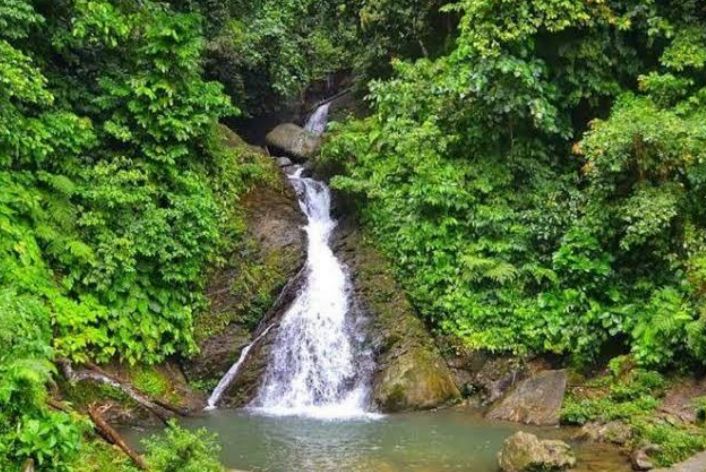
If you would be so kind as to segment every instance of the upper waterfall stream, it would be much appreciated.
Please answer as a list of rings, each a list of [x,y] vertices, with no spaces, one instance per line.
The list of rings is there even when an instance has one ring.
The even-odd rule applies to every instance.
[[[330,108],[330,102],[326,102],[318,107],[315,111],[309,118],[306,123],[304,127],[307,130],[313,133],[320,135],[325,131],[327,124],[328,120],[328,116]]]

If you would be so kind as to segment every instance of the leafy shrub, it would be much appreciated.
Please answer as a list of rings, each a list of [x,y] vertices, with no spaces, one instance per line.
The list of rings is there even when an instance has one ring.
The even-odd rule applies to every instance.
[[[151,438],[145,441],[147,460],[150,470],[157,472],[220,472],[224,471],[218,460],[217,455],[221,448],[217,441],[216,436],[210,434],[203,428],[192,433],[180,427],[173,421],[162,434]]]

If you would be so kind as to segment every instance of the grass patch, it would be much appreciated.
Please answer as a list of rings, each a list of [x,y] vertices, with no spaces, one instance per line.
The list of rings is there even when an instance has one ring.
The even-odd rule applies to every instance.
[[[580,425],[590,422],[604,422],[619,420],[629,425],[634,435],[627,446],[633,448],[646,443],[656,444],[660,450],[653,455],[658,466],[667,466],[685,459],[697,452],[706,448],[706,429],[702,426],[660,416],[658,410],[669,382],[659,373],[631,367],[627,358],[621,357],[611,361],[609,374],[599,377],[572,389],[562,405],[561,421],[565,424]],[[700,409],[704,408],[703,401],[697,401],[693,404],[698,417]]]

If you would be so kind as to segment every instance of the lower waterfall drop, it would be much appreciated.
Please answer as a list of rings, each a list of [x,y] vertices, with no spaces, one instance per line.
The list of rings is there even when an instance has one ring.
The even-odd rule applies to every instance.
[[[307,217],[308,223],[305,228],[308,239],[306,278],[301,290],[282,318],[276,333],[268,365],[257,395],[249,406],[253,410],[270,415],[296,415],[323,418],[344,418],[369,416],[369,384],[372,362],[370,353],[362,347],[363,335],[359,318],[351,303],[350,284],[346,271],[329,246],[329,239],[336,223],[330,216],[331,191],[324,183],[302,176],[302,168],[289,177],[298,194],[300,207]]]

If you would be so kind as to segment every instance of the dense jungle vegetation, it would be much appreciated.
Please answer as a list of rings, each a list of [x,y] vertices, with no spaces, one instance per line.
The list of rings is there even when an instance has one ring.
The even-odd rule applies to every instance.
[[[30,457],[43,471],[128,470],[128,465],[91,465],[104,455],[99,444],[89,443],[86,418],[50,408],[47,403],[57,375],[56,360],[151,364],[194,353],[193,320],[206,303],[202,293],[207,272],[243,234],[237,198],[263,178],[263,169],[247,155],[224,149],[218,137],[218,120],[248,119],[298,101],[310,85],[342,70],[355,78],[357,94],[367,95],[369,114],[332,125],[321,159],[337,171],[333,184],[353,200],[363,224],[393,262],[419,313],[439,332],[457,336],[470,346],[492,350],[555,355],[579,367],[596,365],[612,355],[630,354],[643,369],[695,371],[706,365],[706,121],[706,6],[698,0],[462,0],[452,3],[430,0],[142,0],[0,0],[0,470],[15,471]],[[216,470],[209,438],[173,428],[147,448],[153,470]],[[177,450],[188,451],[184,464],[173,461]]]
[[[326,155],[346,168],[334,184],[361,197],[360,212],[392,259],[421,313],[439,329],[461,336],[469,345],[500,351],[553,353],[585,365],[599,360],[603,354],[632,353],[641,366],[660,368],[702,368],[706,359],[706,328],[704,288],[706,272],[706,222],[703,201],[706,190],[706,7],[699,1],[468,1],[442,7],[461,18],[453,47],[436,58],[393,62],[394,76],[370,83],[371,116],[339,126]]]

